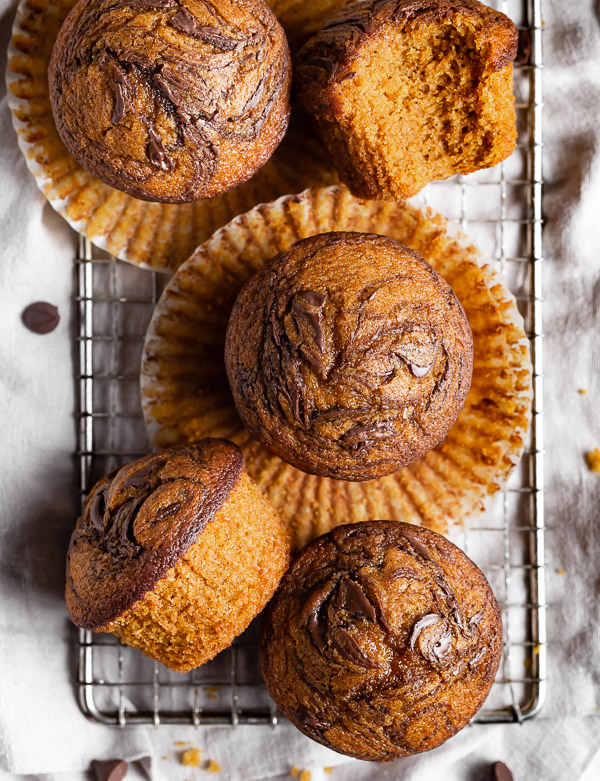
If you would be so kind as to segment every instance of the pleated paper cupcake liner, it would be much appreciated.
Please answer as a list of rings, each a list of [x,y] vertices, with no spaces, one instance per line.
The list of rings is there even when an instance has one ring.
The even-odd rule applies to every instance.
[[[153,444],[161,446],[213,436],[230,438],[241,447],[250,474],[293,528],[298,548],[336,525],[368,519],[405,520],[443,533],[484,509],[484,499],[500,489],[521,456],[529,423],[532,394],[532,372],[523,322],[515,301],[498,276],[474,248],[445,219],[407,203],[364,202],[353,198],[345,188],[336,186],[311,190],[257,206],[220,229],[185,262],[167,286],[156,308],[146,339],[141,378],[143,411]],[[442,274],[456,293],[469,319],[474,339],[473,383],[464,408],[444,442],[415,463],[389,476],[367,482],[353,483],[308,475],[288,465],[250,437],[236,413],[226,376],[223,353],[228,316],[241,286],[270,258],[302,238],[331,230],[372,232],[388,235],[420,253]]]
[[[247,182],[219,196],[187,204],[152,203],[136,199],[105,184],[82,168],[68,153],[56,130],[50,104],[47,76],[47,68],[58,31],[76,0],[21,0],[13,28],[7,64],[8,99],[13,121],[26,162],[39,187],[55,210],[77,231],[87,237],[97,246],[124,260],[154,270],[172,272],[204,241],[218,228],[255,205],[307,187],[331,184],[339,180],[319,141],[302,115],[295,114],[286,137],[271,159]],[[300,4],[292,0],[273,0],[274,9],[288,20],[297,35],[305,37],[304,29],[311,31],[326,9],[334,10],[342,2],[335,0],[314,3],[315,17],[311,17],[312,2]]]

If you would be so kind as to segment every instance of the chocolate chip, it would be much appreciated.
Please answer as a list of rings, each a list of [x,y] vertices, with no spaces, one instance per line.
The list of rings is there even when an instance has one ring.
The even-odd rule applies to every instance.
[[[163,145],[160,137],[149,122],[146,120],[142,122],[146,125],[149,141],[147,148],[147,156],[150,162],[157,167],[167,172],[171,172],[174,167],[173,161],[169,158]]]
[[[40,335],[49,333],[56,328],[60,320],[58,308],[50,303],[40,301],[32,304],[24,309],[21,316],[23,324],[31,331]]]
[[[301,292],[296,297],[305,301],[310,305],[319,308],[323,306],[326,300],[326,295],[322,293],[315,291],[310,290]]]
[[[102,761],[98,760],[92,760],[91,766],[97,781],[121,781],[127,773],[128,767],[128,763],[123,760],[114,759]]]
[[[360,585],[351,580],[346,580],[340,590],[343,594],[343,603],[342,607],[350,612],[361,614],[373,621],[376,620],[376,610],[374,606],[368,598]]]
[[[482,619],[485,611],[485,608],[484,608],[473,615],[469,620],[469,628],[478,626]]]
[[[135,92],[135,88],[128,80],[124,72],[116,67],[115,72],[115,106],[113,111],[112,120],[113,124],[117,124],[121,122],[132,105],[133,96]]]
[[[308,620],[308,629],[312,639],[321,654],[325,651],[326,645],[323,639],[318,622],[317,613],[312,613]]]
[[[335,627],[328,625],[328,632],[332,645],[338,652],[341,656],[358,665],[370,669],[379,669],[380,665],[365,655],[356,641],[350,633],[342,627]]]
[[[426,560],[434,562],[429,554],[428,550],[415,538],[411,535],[404,533],[403,535],[409,542],[417,553],[418,553]]]
[[[508,767],[501,761],[498,761],[493,763],[491,767],[491,773],[490,777],[491,781],[513,781],[513,777],[512,773]]]
[[[122,488],[127,487],[136,487],[149,482],[148,478],[153,469],[154,469],[158,466],[155,458],[149,464],[131,474],[120,487]]]
[[[413,650],[416,642],[422,631],[426,628],[436,623],[443,618],[441,615],[435,614],[427,614],[417,621],[414,626],[412,631],[409,643],[411,650]]]
[[[202,40],[224,51],[230,51],[234,49],[239,42],[224,35],[215,27],[201,25],[195,17],[186,9],[182,7],[170,20],[170,25],[176,29],[195,38]]]
[[[98,490],[94,495],[91,501],[89,516],[93,526],[99,531],[103,531],[104,525],[104,516],[106,504],[106,489],[102,490]]]

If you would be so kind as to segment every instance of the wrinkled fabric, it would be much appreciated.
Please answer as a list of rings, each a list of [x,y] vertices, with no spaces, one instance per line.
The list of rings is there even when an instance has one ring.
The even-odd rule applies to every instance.
[[[73,361],[74,310],[71,303],[76,235],[46,202],[25,165],[10,120],[4,87],[0,87],[0,247],[0,408],[1,412],[0,463],[0,754],[1,780],[28,774],[58,781],[83,781],[90,759],[152,755],[156,779],[190,779],[191,772],[180,765],[175,741],[191,741],[224,768],[217,777],[229,781],[289,778],[292,766],[311,770],[313,779],[484,780],[492,761],[504,760],[518,779],[589,781],[600,777],[600,578],[600,475],[588,471],[583,454],[600,445],[600,50],[599,5],[588,0],[544,0],[544,157],[545,197],[544,409],[549,626],[549,695],[541,715],[524,725],[472,726],[431,753],[385,765],[351,761],[317,745],[287,725],[276,728],[116,730],[87,722],[78,708],[74,688],[74,629],[68,620],[62,597],[65,549],[77,510]],[[62,321],[54,332],[42,337],[25,330],[19,317],[24,307],[37,299],[58,305]],[[15,6],[10,0],[0,0],[0,53],[2,69]],[[322,768],[341,764],[328,776]]]

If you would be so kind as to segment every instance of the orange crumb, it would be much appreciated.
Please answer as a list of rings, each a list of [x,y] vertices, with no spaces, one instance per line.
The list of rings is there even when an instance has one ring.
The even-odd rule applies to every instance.
[[[578,392],[581,395],[587,395],[588,391],[585,389],[579,389]]]
[[[323,768],[323,769],[326,774],[330,774],[333,772],[334,768],[331,766],[327,766]]]
[[[535,654],[539,654],[540,650],[540,646],[541,647],[539,643],[536,643],[533,649]]]
[[[589,469],[593,472],[600,473],[600,448],[595,448],[594,450],[585,454],[586,461]]]
[[[292,777],[296,777],[298,776],[300,772],[300,768],[296,766],[293,766],[291,769],[291,775]]]
[[[304,769],[300,775],[300,777],[299,781],[311,781],[311,775],[310,771]]]
[[[206,770],[210,772],[219,772],[223,769],[222,768],[216,761],[211,759],[208,764]]]
[[[186,741],[176,741],[174,744],[175,747],[181,747],[186,746],[188,742]]]
[[[560,568],[556,570],[556,573],[559,575],[563,575],[565,571],[564,569]]]
[[[524,662],[524,666],[527,668],[529,668],[531,665],[531,661],[529,658],[525,658]]]
[[[168,756],[162,756],[161,759],[164,760],[168,760]]]
[[[192,767],[199,767],[201,760],[201,750],[197,748],[187,749],[182,755],[181,760],[182,765]]]

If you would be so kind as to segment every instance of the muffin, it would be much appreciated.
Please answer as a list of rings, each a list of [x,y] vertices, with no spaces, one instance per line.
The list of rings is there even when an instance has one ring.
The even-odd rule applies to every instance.
[[[286,132],[289,114],[290,63],[288,46],[283,30],[263,0],[215,0],[211,3],[189,0],[182,6],[174,0],[80,0],[65,20],[55,44],[48,71],[51,105],[57,129],[70,154],[89,172],[114,187],[143,200],[179,203],[215,196],[245,181],[267,161]]]
[[[466,555],[445,538],[429,530],[399,522],[375,521],[341,526],[310,543],[294,561],[264,615],[261,643],[262,670],[271,696],[287,718],[309,737],[339,752],[365,760],[391,760],[432,749],[459,731],[483,704],[493,682],[502,652],[502,626],[498,606],[484,575]]]
[[[288,463],[310,474],[353,481],[368,480],[392,473],[425,454],[443,439],[463,406],[470,384],[472,368],[472,336],[464,311],[450,287],[436,271],[414,251],[386,236],[365,233],[331,232],[301,240],[269,261],[240,291],[228,322],[225,349],[226,370],[237,411],[252,435]]]
[[[493,166],[510,155],[515,145],[517,133],[512,84],[518,37],[517,27],[504,15],[474,0],[368,0],[350,5],[331,18],[299,52],[294,66],[300,102],[312,115],[345,183],[357,197],[393,200],[407,198],[419,192],[428,182]]]
[[[66,603],[71,617],[76,625],[96,631],[114,632],[122,641],[177,671],[185,672],[208,661],[232,642],[267,604],[289,562],[290,541],[288,532],[274,509],[247,476],[240,450],[227,440],[205,439],[197,443],[158,451],[124,466],[101,479],[90,492],[71,539],[67,559]]]

